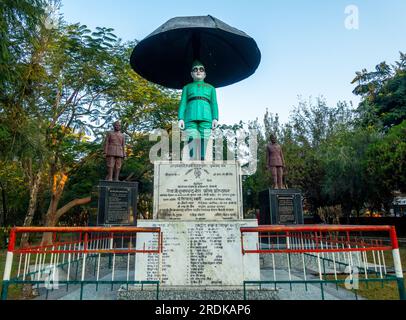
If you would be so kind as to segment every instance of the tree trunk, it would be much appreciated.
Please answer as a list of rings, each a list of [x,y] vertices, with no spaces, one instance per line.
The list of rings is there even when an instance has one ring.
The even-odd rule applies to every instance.
[[[67,204],[61,208],[57,210],[56,215],[57,221],[66,213],[71,209],[76,206],[86,204],[90,202],[91,200],[91,196],[79,199],[75,199],[71,201]]]
[[[56,194],[52,194],[51,201],[46,215],[45,226],[46,227],[52,227],[56,226],[57,222],[57,215],[56,217],[57,208],[61,195]],[[41,245],[48,245],[52,244],[52,233],[44,233],[43,236]]]
[[[30,193],[30,198],[28,210],[25,218],[23,226],[27,227],[31,226],[37,205],[37,203],[38,193],[41,181],[42,175],[42,171],[40,170],[34,178],[34,180],[30,184],[31,188]],[[28,245],[28,241],[29,235],[28,233],[24,233],[22,236],[21,241],[21,247],[25,247]]]
[[[45,221],[45,227],[54,227],[57,223],[57,219],[56,214],[58,206],[60,200],[66,183],[68,178],[67,174],[54,172],[51,176],[52,177],[51,200],[46,214]],[[52,243],[52,234],[44,233],[43,236],[41,245],[46,245]]]
[[[60,209],[54,211],[55,205],[56,207],[59,200],[60,199],[58,199],[54,201],[51,200],[50,208],[48,210],[47,217],[46,226],[51,227],[56,226],[60,218],[71,209],[75,207],[75,206],[82,205],[89,203],[91,200],[91,196],[79,199],[75,199],[71,201]],[[42,243],[42,245],[47,245],[52,244],[53,239],[52,238],[52,233],[44,233]],[[50,210],[52,205],[52,213]]]

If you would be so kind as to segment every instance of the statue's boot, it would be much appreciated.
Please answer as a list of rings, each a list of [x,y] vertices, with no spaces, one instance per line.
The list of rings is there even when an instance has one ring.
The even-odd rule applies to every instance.
[[[120,169],[122,168],[115,168],[114,173],[114,181],[119,181],[119,177]]]
[[[108,173],[106,177],[107,182],[108,181],[112,181],[113,179],[113,169],[112,167],[108,167]]]

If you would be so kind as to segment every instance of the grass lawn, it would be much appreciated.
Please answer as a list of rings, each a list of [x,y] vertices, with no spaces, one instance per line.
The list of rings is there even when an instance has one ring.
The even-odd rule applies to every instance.
[[[15,300],[22,299],[22,286],[20,285],[10,285],[8,291],[8,300]],[[1,251],[0,249],[0,287],[2,287],[4,269],[5,267],[6,258],[7,250],[2,249]],[[14,261],[12,269],[12,275],[18,274],[17,273],[18,264]]]
[[[399,300],[399,295],[397,283],[392,281],[390,282],[385,281],[384,283],[376,282],[363,283],[359,282],[359,288],[356,293],[361,296],[370,300]],[[384,254],[385,260],[387,267],[393,267],[393,260],[391,251],[385,251]],[[406,265],[406,248],[400,248],[400,254],[402,263],[403,271],[405,271]],[[372,254],[368,252],[368,261],[372,263],[373,259]],[[341,279],[346,279],[348,275],[341,276],[341,275],[336,278]],[[364,278],[364,274],[359,274],[360,279]],[[373,275],[369,275],[368,278],[377,278]],[[328,276],[327,279],[334,279],[334,276]],[[339,284],[340,287],[345,288],[345,284]],[[404,286],[406,286],[406,281],[404,281]]]
[[[380,282],[359,283],[359,288],[356,292],[358,296],[360,296],[369,300],[399,300],[399,294],[397,284],[398,283],[393,281],[389,282],[386,281],[382,283]],[[343,280],[347,278],[347,275],[343,276],[338,274],[337,279]],[[328,276],[327,279],[333,280],[335,276]],[[345,285],[342,283],[340,283],[339,286],[345,289]],[[378,278],[375,276],[368,276],[369,279]],[[404,281],[404,285],[406,285],[406,281]],[[359,278],[364,278],[363,276]]]

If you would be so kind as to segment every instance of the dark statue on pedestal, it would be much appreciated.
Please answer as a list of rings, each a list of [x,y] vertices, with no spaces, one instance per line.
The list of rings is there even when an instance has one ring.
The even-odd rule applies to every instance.
[[[121,132],[121,125],[118,121],[113,124],[114,130],[113,132],[108,132],[104,144],[104,151],[103,153],[106,159],[108,173],[106,177],[106,181],[113,181],[113,173],[114,175],[114,181],[118,181],[120,172],[125,155],[125,140],[124,136]]]
[[[285,161],[281,147],[278,143],[275,135],[271,133],[270,138],[271,142],[267,145],[266,152],[266,164],[267,168],[272,174],[273,186],[259,193],[260,211],[260,225],[283,225],[304,224],[302,197],[300,190],[296,189],[287,189],[283,182],[283,178],[285,166]]]
[[[285,162],[281,146],[277,143],[276,136],[272,134],[270,137],[271,142],[267,145],[266,152],[266,156],[267,169],[271,171],[273,179],[273,189],[285,189],[285,186],[283,184],[283,173],[285,165]]]
[[[99,226],[121,226],[136,225],[137,213],[138,182],[128,181],[119,181],[120,172],[125,156],[125,138],[121,130],[121,125],[118,120],[113,124],[114,130],[107,133],[104,143],[103,153],[106,159],[107,169],[108,173],[104,181],[100,179],[95,196],[97,199],[97,215],[91,218],[93,223]]]

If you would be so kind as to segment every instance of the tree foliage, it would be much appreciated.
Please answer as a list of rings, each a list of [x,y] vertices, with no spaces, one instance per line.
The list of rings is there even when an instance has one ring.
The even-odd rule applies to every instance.
[[[2,32],[11,31],[7,39],[9,46],[2,48],[2,55],[11,57],[1,60],[3,68],[13,71],[1,78],[3,88],[0,95],[0,144],[2,161],[19,166],[26,190],[37,190],[27,198],[30,203],[25,223],[32,223],[34,212],[39,212],[40,220],[46,225],[56,225],[69,203],[89,196],[92,188],[104,174],[104,160],[101,155],[103,136],[114,120],[121,120],[127,137],[129,161],[122,172],[136,179],[146,175],[145,168],[151,169],[144,152],[140,149],[150,129],[168,125],[175,115],[177,94],[146,82],[132,71],[128,62],[133,43],[124,43],[115,36],[111,28],[99,27],[93,32],[81,24],[68,24],[61,19],[52,29],[44,24],[45,6],[51,3],[58,5],[59,1],[6,1],[7,5],[2,13]],[[11,178],[4,175],[5,185],[9,185]],[[38,203],[38,198],[44,201]]]
[[[356,76],[352,82],[357,84],[353,93],[362,96],[362,101],[359,106],[358,111],[363,125],[377,125],[382,127],[386,130],[401,123],[406,119],[406,54],[400,52],[400,60],[393,65],[389,66],[386,62],[382,62],[375,67],[375,71],[370,72],[365,69],[356,73]]]

